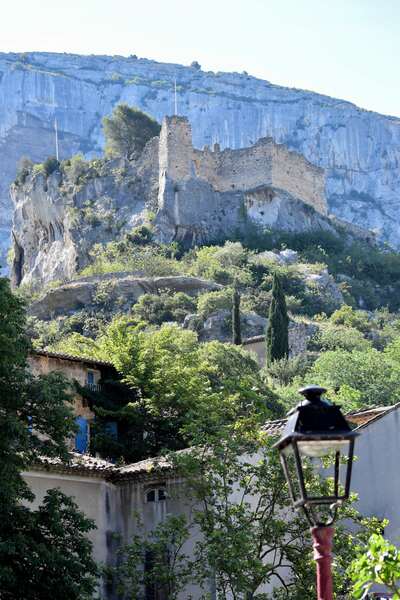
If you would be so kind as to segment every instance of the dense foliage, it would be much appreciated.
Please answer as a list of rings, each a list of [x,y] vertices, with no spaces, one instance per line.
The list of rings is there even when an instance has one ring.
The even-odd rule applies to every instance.
[[[392,544],[381,535],[376,533],[369,538],[368,543],[363,545],[358,548],[359,555],[352,563],[349,569],[349,574],[353,582],[353,586],[352,593],[354,598],[358,599],[365,598],[372,586],[376,585],[383,586],[385,593],[390,591],[392,600],[400,600],[400,552],[399,548]]]
[[[175,324],[164,324],[160,329],[145,330],[142,324],[135,324],[127,317],[117,317],[95,341],[76,334],[59,344],[56,348],[68,353],[94,356],[113,362],[124,383],[105,382],[103,391],[91,395],[95,411],[99,418],[100,430],[95,432],[94,441],[97,450],[105,456],[133,461],[159,454],[164,449],[177,449],[185,447],[189,442],[184,429],[200,411],[207,410],[212,414],[214,409],[226,395],[234,394],[239,404],[266,407],[278,415],[280,409],[276,398],[262,380],[257,363],[252,356],[239,346],[227,345],[215,341],[199,345],[195,332],[183,330]],[[118,424],[119,440],[107,439],[107,433],[101,426],[102,422],[114,421]],[[231,418],[227,412],[227,421]]]
[[[110,117],[104,117],[103,122],[104,133],[106,141],[106,152],[111,155],[120,156],[129,159],[133,159],[139,155],[148,141],[159,134],[160,130],[160,124],[148,115],[137,109],[124,104],[118,104]]]
[[[91,557],[91,545],[85,534],[93,527],[93,523],[84,516],[72,500],[57,490],[48,490],[42,503],[37,510],[31,509],[30,503],[35,498],[21,474],[35,462],[47,458],[65,460],[67,456],[66,440],[74,431],[74,422],[70,406],[67,382],[57,373],[35,378],[30,374],[27,364],[28,341],[25,332],[25,310],[22,301],[12,294],[7,279],[1,278],[0,283],[0,527],[0,596],[6,600],[44,600],[57,597],[66,597],[77,600],[91,597],[95,587],[96,566]]]
[[[272,298],[269,313],[268,325],[266,333],[267,357],[267,365],[271,365],[276,360],[287,358],[289,354],[288,329],[289,318],[288,317],[285,297],[281,286],[279,276],[274,274],[272,290]]]

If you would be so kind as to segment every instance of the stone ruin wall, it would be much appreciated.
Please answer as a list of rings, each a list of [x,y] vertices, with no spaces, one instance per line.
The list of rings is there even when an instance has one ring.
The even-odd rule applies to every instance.
[[[312,206],[320,213],[327,214],[327,204],[325,198],[325,180],[324,171],[308,162],[303,156],[288,150],[285,146],[276,144],[271,138],[263,138],[251,147],[234,150],[230,149],[220,150],[216,143],[211,151],[207,146],[204,150],[193,149],[191,127],[186,117],[167,117],[163,123],[160,136],[159,155],[160,179],[166,175],[175,182],[196,178],[209,182],[215,190],[220,192],[245,191],[266,185],[282,189],[295,197]]]
[[[325,175],[323,170],[307,161],[302,155],[290,151],[283,145],[278,145],[273,142],[271,143],[272,161],[272,184],[273,186],[284,190],[314,207],[321,214],[327,215],[328,211],[327,203],[325,195]]]

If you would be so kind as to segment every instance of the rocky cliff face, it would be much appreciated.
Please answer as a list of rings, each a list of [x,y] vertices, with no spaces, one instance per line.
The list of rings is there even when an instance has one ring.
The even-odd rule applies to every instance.
[[[15,174],[16,163],[23,154],[38,162],[55,153],[54,118],[58,124],[61,159],[80,151],[89,156],[99,154],[102,148],[101,117],[111,112],[114,105],[120,102],[136,105],[161,120],[164,115],[173,113],[173,91],[175,78],[177,83],[179,114],[187,115],[192,123],[194,146],[217,143],[222,147],[238,148],[250,145],[261,137],[268,136],[302,154],[312,163],[327,170],[326,190],[330,211],[347,220],[378,231],[381,237],[395,246],[400,247],[399,205],[400,157],[400,120],[359,109],[350,103],[305,91],[280,87],[244,74],[203,72],[192,68],[134,58],[40,53],[23,54],[0,54],[0,239],[3,250],[8,246],[11,218],[11,205],[7,188]]]
[[[186,247],[222,241],[238,235],[248,236],[264,229],[298,232],[316,230],[335,231],[334,224],[325,213],[324,182],[323,172],[309,163],[299,154],[291,153],[271,140],[262,140],[252,147],[241,150],[194,152],[191,140],[190,124],[185,117],[164,118],[160,136],[149,141],[140,157],[136,161],[96,159],[86,162],[78,158],[56,163],[50,174],[45,165],[37,165],[24,170],[10,188],[15,207],[12,236],[14,257],[12,271],[13,285],[27,284],[37,288],[49,282],[69,280],[89,263],[94,244],[119,240],[136,225],[148,223],[152,214],[155,239],[167,243],[178,241]],[[275,160],[283,151],[285,160]]]

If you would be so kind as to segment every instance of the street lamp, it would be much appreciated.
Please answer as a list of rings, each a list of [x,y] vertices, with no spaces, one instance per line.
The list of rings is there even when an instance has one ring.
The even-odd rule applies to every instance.
[[[300,403],[289,413],[287,423],[281,438],[274,446],[279,450],[282,465],[288,484],[291,498],[295,509],[303,510],[310,525],[313,539],[314,557],[317,563],[317,584],[318,600],[333,600],[332,579],[331,571],[333,527],[338,506],[349,497],[355,438],[358,434],[351,430],[339,407],[320,397],[327,391],[321,387],[312,385],[298,390],[306,399]]]

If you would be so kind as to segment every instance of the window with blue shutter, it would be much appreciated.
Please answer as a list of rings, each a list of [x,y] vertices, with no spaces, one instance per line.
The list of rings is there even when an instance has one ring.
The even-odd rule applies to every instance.
[[[76,417],[75,421],[78,427],[78,430],[76,434],[75,441],[75,448],[76,452],[84,454],[87,450],[88,444],[88,435],[89,431],[88,426],[88,421],[83,417]]]

